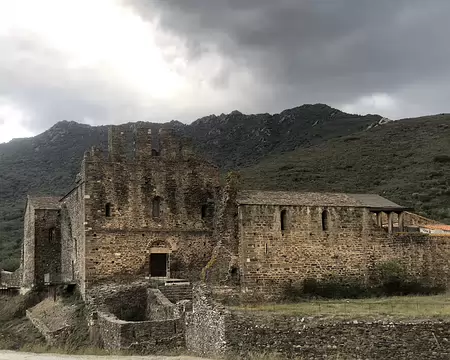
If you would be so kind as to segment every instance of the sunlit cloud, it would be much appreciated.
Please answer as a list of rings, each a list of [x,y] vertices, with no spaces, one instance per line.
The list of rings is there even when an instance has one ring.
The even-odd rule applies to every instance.
[[[6,142],[10,140],[14,137],[27,137],[32,136],[32,133],[21,125],[27,118],[28,116],[17,106],[5,99],[0,98],[0,143]]]

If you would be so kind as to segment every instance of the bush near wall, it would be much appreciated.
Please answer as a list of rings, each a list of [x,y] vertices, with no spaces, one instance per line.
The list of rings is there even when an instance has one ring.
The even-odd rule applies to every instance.
[[[289,285],[285,288],[284,293],[286,300],[295,300],[303,298],[326,298],[330,299],[349,298],[360,298],[390,296],[421,295],[432,295],[442,293],[447,290],[446,284],[434,283],[425,276],[420,278],[409,275],[405,268],[397,261],[391,261],[378,264],[371,269],[367,282],[360,278],[352,277],[344,277],[331,274],[331,275],[324,279],[307,278],[303,282],[301,286]]]

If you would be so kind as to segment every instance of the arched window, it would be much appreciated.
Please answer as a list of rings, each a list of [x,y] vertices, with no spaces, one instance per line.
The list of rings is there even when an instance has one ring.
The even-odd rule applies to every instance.
[[[108,202],[105,206],[105,216],[107,217],[111,217],[111,204],[109,203]]]
[[[281,231],[285,231],[287,228],[287,210],[282,210],[280,214],[280,219]]]
[[[201,210],[201,218],[204,219],[207,217],[207,213],[208,207],[207,205],[202,205]]]
[[[322,230],[324,231],[328,231],[329,229],[329,217],[328,210],[324,210],[322,213]]]
[[[160,155],[158,151],[156,149],[152,149],[151,154],[152,152],[152,156],[156,157]]]
[[[156,197],[153,199],[152,206],[152,216],[155,218],[159,218],[160,216],[160,209],[161,199],[160,197]]]

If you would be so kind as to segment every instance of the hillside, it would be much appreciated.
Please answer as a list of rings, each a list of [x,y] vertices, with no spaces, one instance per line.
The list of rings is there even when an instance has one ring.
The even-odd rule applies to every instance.
[[[262,189],[274,189],[316,191],[357,192],[374,192],[407,206],[411,206],[423,214],[450,223],[450,115],[439,115],[391,122],[373,129],[334,139],[309,148],[302,148],[280,155],[270,156],[254,166],[241,170],[243,186]]]
[[[254,164],[269,154],[276,154],[302,147],[306,147],[320,143],[334,137],[348,135],[354,132],[363,130],[378,123],[382,118],[378,115],[370,115],[364,116],[348,114],[323,104],[305,105],[284,111],[279,114],[272,115],[268,114],[248,115],[235,111],[227,115],[223,114],[219,116],[214,115],[202,118],[194,122],[185,128],[185,134],[195,139],[200,151],[206,154],[223,169],[231,169]]]

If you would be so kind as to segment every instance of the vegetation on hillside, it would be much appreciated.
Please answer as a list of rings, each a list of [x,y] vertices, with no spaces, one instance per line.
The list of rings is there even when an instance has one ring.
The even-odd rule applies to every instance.
[[[241,174],[242,186],[247,188],[310,191],[377,193],[402,205],[412,207],[419,213],[450,224],[450,115],[439,115],[392,122],[367,131],[333,139],[313,147],[302,148],[279,155],[269,156],[255,166],[242,169]]]
[[[321,143],[331,138],[348,135],[368,128],[378,123],[382,117],[378,115],[370,115],[364,116],[348,114],[323,104],[316,104],[312,105],[305,105],[284,111],[279,114],[268,114],[246,115],[236,111],[218,116],[209,116],[198,120],[185,128],[184,133],[193,138],[201,152],[208,155],[212,161],[225,170],[238,168],[255,164],[269,154],[278,154],[301,147],[307,147]]]

